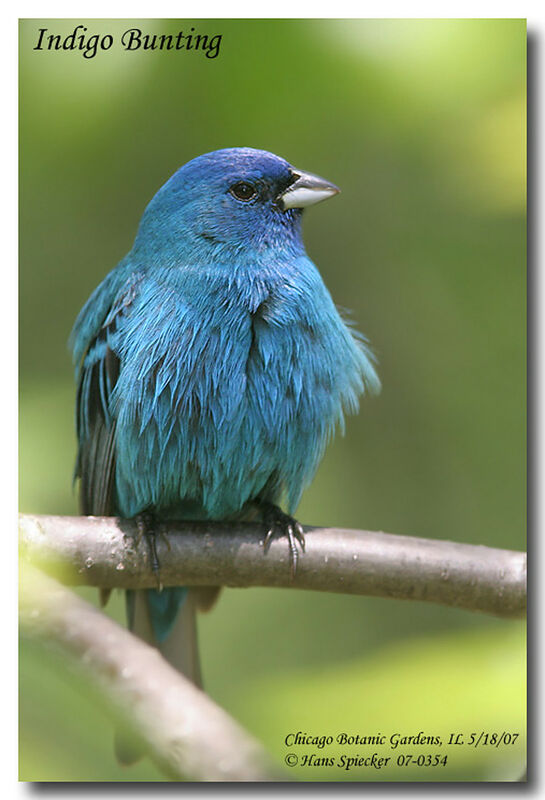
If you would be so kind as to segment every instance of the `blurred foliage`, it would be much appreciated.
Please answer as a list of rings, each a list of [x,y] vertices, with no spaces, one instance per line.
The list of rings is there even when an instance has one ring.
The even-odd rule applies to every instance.
[[[347,307],[378,353],[383,392],[368,401],[329,450],[297,513],[303,522],[374,529],[518,549],[525,549],[525,330],[525,151],[526,27],[522,20],[95,20],[84,22],[90,33],[118,35],[135,25],[148,32],[176,33],[180,30],[224,35],[218,59],[208,59],[198,52],[124,52],[119,46],[86,60],[81,53],[34,51],[39,27],[67,36],[81,20],[22,20],[20,28],[20,429],[21,511],[41,513],[77,513],[71,480],[75,451],[72,372],[66,342],[74,317],[92,289],[130,248],[140,215],[152,195],[179,165],[204,151],[244,144],[273,151],[302,168],[322,174],[342,187],[341,196],[306,213],[306,244],[339,306]],[[257,589],[225,590],[215,611],[201,619],[202,652],[207,691],[283,758],[283,737],[291,728],[326,733],[331,729],[430,731],[494,726],[523,731],[524,651],[517,624],[426,605],[374,599]],[[26,780],[161,780],[149,761],[126,771],[114,762],[109,721],[54,656],[25,641],[21,650],[21,777]],[[466,751],[449,765],[449,779],[516,779],[521,772],[522,750]],[[410,780],[438,780],[436,772],[411,770]],[[112,599],[108,610],[122,621],[122,597]],[[375,780],[403,780],[406,774],[380,771]],[[346,773],[341,778],[364,780],[366,775]]]

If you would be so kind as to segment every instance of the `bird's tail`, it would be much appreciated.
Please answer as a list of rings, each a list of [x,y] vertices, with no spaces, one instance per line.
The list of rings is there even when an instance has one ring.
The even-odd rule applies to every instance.
[[[197,608],[202,606],[199,596],[199,590],[183,588],[166,588],[160,592],[152,589],[126,592],[127,612],[129,628],[140,638],[159,649],[163,656],[180,672],[199,687],[201,686],[201,675],[197,637],[196,614]],[[132,764],[144,754],[144,748],[128,731],[119,729],[115,736],[115,749],[118,760],[124,764]]]

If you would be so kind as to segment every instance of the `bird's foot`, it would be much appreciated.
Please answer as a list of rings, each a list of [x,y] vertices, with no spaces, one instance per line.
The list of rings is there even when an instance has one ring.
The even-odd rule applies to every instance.
[[[142,512],[136,516],[136,520],[138,535],[138,539],[145,538],[148,544],[149,550],[151,568],[157,581],[157,588],[160,593],[163,588],[160,575],[160,563],[157,552],[157,524],[154,516],[152,512]]]
[[[289,551],[290,555],[290,570],[292,580],[295,576],[299,555],[298,543],[304,553],[305,549],[305,539],[302,525],[296,519],[282,511],[279,507],[269,502],[261,502],[260,506],[267,531],[264,542],[264,550],[267,551],[274,536],[286,536],[288,540]]]

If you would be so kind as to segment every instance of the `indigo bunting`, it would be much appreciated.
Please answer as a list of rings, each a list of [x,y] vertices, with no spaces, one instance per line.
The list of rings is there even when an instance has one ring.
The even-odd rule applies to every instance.
[[[149,535],[155,523],[176,519],[250,519],[258,510],[267,525],[268,535],[287,534],[293,566],[303,528],[292,518],[302,493],[311,480],[336,427],[343,426],[344,412],[356,412],[360,394],[379,390],[379,383],[367,341],[341,318],[317,269],[305,252],[301,230],[302,209],[338,193],[337,187],[320,177],[300,171],[272,153],[248,148],[230,148],[202,155],[182,166],[155,195],[143,214],[132,250],[98,286],[79,314],[70,338],[78,380],[76,419],[79,446],[76,466],[82,514],[137,518]],[[129,627],[139,636],[158,647],[177,668],[198,684],[201,677],[196,644],[195,608],[212,604],[216,590],[170,588],[126,592]],[[123,761],[132,761],[136,754],[120,742],[117,753]]]

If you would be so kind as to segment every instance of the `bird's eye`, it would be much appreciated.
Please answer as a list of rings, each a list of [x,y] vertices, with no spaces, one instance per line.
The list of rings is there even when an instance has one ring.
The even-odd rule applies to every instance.
[[[242,181],[240,181],[231,186],[229,191],[238,200],[246,202],[249,201],[255,197],[257,193],[255,188],[252,184]]]

